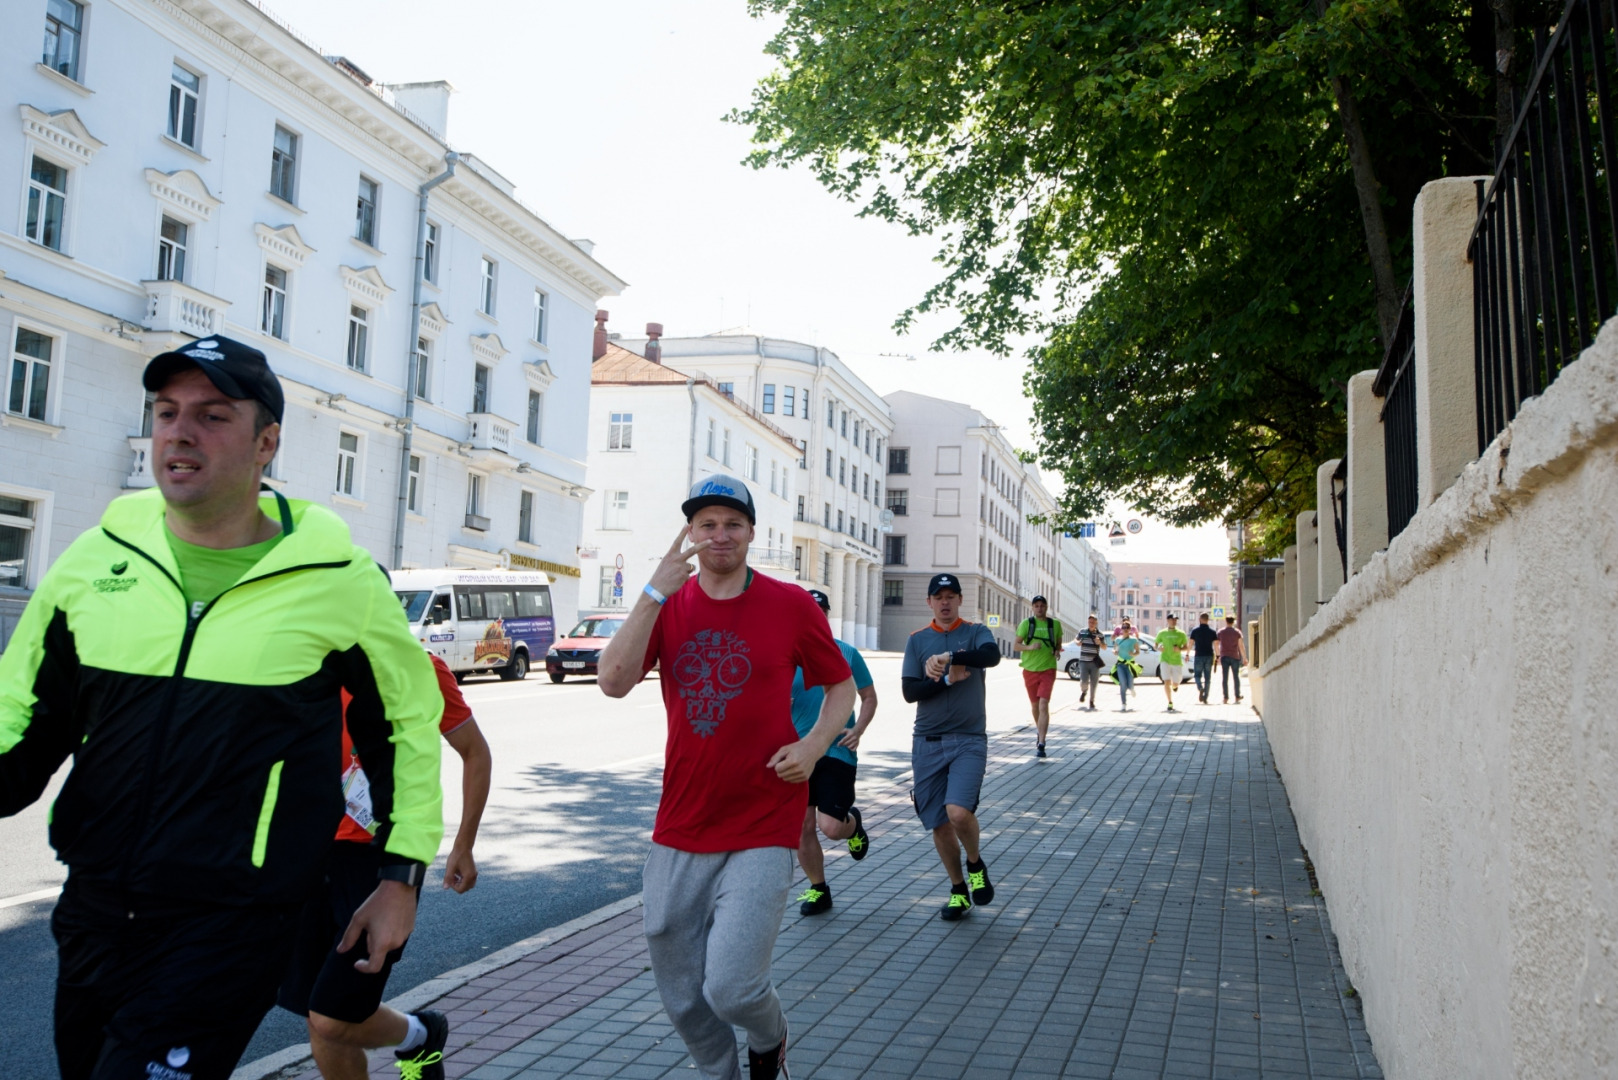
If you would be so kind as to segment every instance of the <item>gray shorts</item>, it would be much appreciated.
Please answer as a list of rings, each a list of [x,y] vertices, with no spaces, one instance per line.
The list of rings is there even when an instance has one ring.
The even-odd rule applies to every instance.
[[[937,829],[948,821],[946,805],[955,805],[976,812],[986,768],[987,735],[958,733],[935,736],[914,736],[912,749],[913,785],[912,798],[919,818],[927,829]]]

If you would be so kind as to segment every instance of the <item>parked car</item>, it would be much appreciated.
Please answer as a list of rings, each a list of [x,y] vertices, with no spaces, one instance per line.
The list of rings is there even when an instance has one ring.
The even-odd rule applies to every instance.
[[[1155,678],[1161,681],[1159,654],[1154,644],[1148,639],[1140,638],[1136,659],[1141,668],[1140,679]],[[1075,642],[1069,642],[1064,648],[1059,659],[1059,667],[1073,680],[1080,679],[1080,646]],[[1110,671],[1116,661],[1116,655],[1111,634],[1103,634],[1104,645],[1100,653],[1103,677],[1111,679]],[[1192,680],[1190,659],[1188,653],[1182,652],[1186,674],[1181,679],[1182,684]]]
[[[548,676],[553,683],[562,683],[568,675],[597,676],[599,659],[608,642],[626,621],[627,615],[599,615],[584,618],[567,634],[557,640],[545,655],[545,663]]]

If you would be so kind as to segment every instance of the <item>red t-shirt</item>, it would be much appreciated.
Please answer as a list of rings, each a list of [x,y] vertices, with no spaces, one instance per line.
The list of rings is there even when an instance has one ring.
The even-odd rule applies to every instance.
[[[708,597],[693,576],[669,598],[659,614],[647,648],[643,673],[661,661],[661,687],[668,718],[663,790],[653,834],[655,843],[687,852],[708,853],[767,847],[797,848],[807,801],[807,783],[787,784],[766,764],[778,750],[799,740],[791,718],[791,696],[795,670],[802,667],[805,687],[835,685],[853,676],[831,633],[828,621],[805,589],[759,574],[740,596],[722,601]]]
[[[342,778],[347,809],[336,833],[336,840],[368,843],[374,836],[369,826],[371,805],[368,784],[345,722],[342,732]],[[430,655],[444,702],[443,714],[440,723],[441,735],[448,735],[472,718],[472,713],[460,691],[453,673],[437,655]],[[342,703],[345,713],[351,697],[346,688],[342,693]]]
[[[1241,650],[1242,633],[1233,626],[1226,625],[1217,632],[1220,656],[1226,658],[1239,658]]]

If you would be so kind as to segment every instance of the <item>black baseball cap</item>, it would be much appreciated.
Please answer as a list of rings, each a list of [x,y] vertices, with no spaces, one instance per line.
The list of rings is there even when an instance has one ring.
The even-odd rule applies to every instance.
[[[927,596],[930,597],[946,589],[953,591],[963,596],[962,588],[956,576],[946,573],[941,573],[933,576],[928,584]]]
[[[824,611],[829,612],[830,606],[830,600],[826,593],[816,589],[808,589],[808,593],[820,607]]]
[[[187,367],[199,368],[217,389],[233,399],[257,401],[265,405],[278,423],[283,419],[285,403],[282,387],[262,352],[248,345],[223,336],[215,335],[199,339],[179,349],[158,355],[147,364],[143,376],[145,390],[156,392],[161,389],[173,374]]]
[[[1032,598],[1030,604],[1042,603],[1049,603],[1046,597],[1042,595],[1037,595]]]
[[[681,508],[689,523],[699,509],[715,505],[731,507],[745,513],[750,523],[756,524],[756,513],[750,492],[744,483],[735,477],[723,474],[714,474],[699,480],[690,490],[688,498],[682,504]]]

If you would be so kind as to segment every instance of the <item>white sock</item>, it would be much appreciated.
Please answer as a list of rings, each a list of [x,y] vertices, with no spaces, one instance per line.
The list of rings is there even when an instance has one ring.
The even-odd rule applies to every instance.
[[[423,1046],[428,1036],[427,1028],[416,1014],[406,1014],[408,1029],[405,1038],[395,1049],[402,1052],[412,1050]]]

